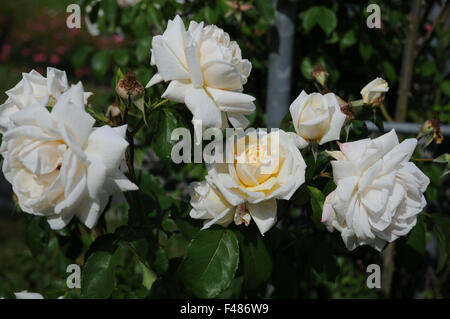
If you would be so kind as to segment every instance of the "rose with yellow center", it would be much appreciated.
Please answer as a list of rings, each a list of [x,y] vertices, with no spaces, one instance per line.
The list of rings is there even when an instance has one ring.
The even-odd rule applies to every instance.
[[[279,130],[268,133],[262,130],[256,130],[248,133],[234,141],[234,136],[227,140],[227,158],[234,159],[229,163],[216,163],[207,165],[208,173],[204,186],[203,192],[197,191],[197,194],[202,193],[201,200],[197,197],[191,197],[191,204],[195,212],[191,212],[191,217],[196,218],[206,219],[205,228],[215,223],[226,225],[233,221],[237,224],[243,223],[248,225],[250,218],[254,220],[262,235],[276,223],[277,213],[277,206],[276,199],[289,200],[294,193],[304,181],[306,165],[298,148],[304,146],[303,140],[293,133],[289,133]],[[222,207],[217,210],[209,209],[204,207]],[[218,196],[208,196],[209,192],[213,192]],[[199,202],[202,202],[202,209],[199,208]]]

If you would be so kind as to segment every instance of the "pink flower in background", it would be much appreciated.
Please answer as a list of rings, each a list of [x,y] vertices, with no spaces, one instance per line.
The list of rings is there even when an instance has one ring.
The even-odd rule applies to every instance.
[[[8,57],[11,51],[11,45],[7,43],[4,43],[2,47],[0,53],[0,59],[1,61],[5,61]]]
[[[37,63],[42,63],[46,61],[47,59],[47,55],[43,52],[39,52],[41,53],[38,53],[34,55],[33,56],[33,61]]]
[[[26,57],[30,55],[31,53],[31,49],[29,48],[22,48],[21,51],[21,55],[24,57]]]
[[[61,55],[65,53],[67,51],[67,47],[63,45],[59,45],[55,50],[57,54]]]
[[[114,35],[113,37],[113,41],[115,44],[119,44],[119,43],[123,42],[124,38],[123,36],[119,35]]]
[[[53,65],[58,65],[60,62],[60,57],[56,55],[51,55],[50,59],[50,63]]]
[[[432,29],[432,25],[430,23],[426,23],[425,26],[426,31],[428,32]]]

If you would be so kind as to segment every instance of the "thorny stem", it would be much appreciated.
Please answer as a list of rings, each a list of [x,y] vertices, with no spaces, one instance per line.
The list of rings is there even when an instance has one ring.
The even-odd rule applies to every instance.
[[[428,216],[426,217],[432,218],[432,215],[424,211],[422,211],[422,213],[424,216]]]
[[[134,137],[128,129],[127,130],[126,134],[128,143],[129,143],[128,152],[126,152],[126,161],[131,181],[136,184],[136,177],[134,167]],[[127,104],[125,108],[125,110],[123,119],[123,123],[126,124],[127,122],[129,108],[131,107],[131,99],[132,98],[128,97]]]
[[[134,150],[135,146],[134,141],[134,137],[144,124],[145,123],[144,118],[147,118],[153,110],[168,102],[169,100],[165,99],[152,106],[147,109],[145,115],[140,120],[136,126],[132,131],[127,130],[127,138],[129,145],[128,151],[126,154],[126,161],[131,181],[136,184],[136,177],[134,167]],[[127,123],[128,111],[131,106],[131,100],[129,96],[128,100],[128,104],[125,109],[124,116],[124,124]]]
[[[420,162],[430,162],[434,161],[434,158],[412,158],[411,161]]]

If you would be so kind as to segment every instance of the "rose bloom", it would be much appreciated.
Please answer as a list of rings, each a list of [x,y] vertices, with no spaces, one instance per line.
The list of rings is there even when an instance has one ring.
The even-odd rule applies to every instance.
[[[362,95],[363,101],[366,104],[370,104],[374,106],[378,106],[383,101],[385,93],[389,90],[389,88],[387,82],[383,79],[378,77],[369,83],[361,90],[360,94]]]
[[[119,170],[119,166],[123,160],[125,150],[128,144],[124,138],[126,131],[126,126],[114,128],[107,126],[93,128],[95,121],[85,110],[83,86],[79,83],[62,94],[50,112],[38,102],[15,113],[10,117],[12,125],[3,136],[0,152],[4,159],[3,172],[6,178],[12,185],[13,190],[17,197],[20,207],[24,212],[40,216],[45,216],[53,229],[60,229],[67,225],[75,215],[88,227],[92,228],[97,222],[111,195],[130,190],[136,190],[137,186],[130,182]]]
[[[327,152],[337,160],[331,161],[334,179],[337,188],[327,196],[323,208],[322,220],[330,231],[336,229],[341,232],[341,236],[347,248],[352,250],[361,245],[369,245],[381,251],[387,242],[391,242],[399,237],[407,234],[416,224],[416,217],[426,205],[424,193],[429,183],[429,179],[414,163],[409,162],[417,143],[417,139],[405,139],[400,145],[396,134],[394,130],[375,139],[365,139],[340,145],[341,151]]]
[[[240,138],[227,150],[229,156],[234,160],[230,163],[215,163],[207,166],[208,170],[206,182],[194,184],[191,193],[191,204],[193,208],[190,217],[206,219],[205,228],[215,223],[225,226],[234,220],[236,224],[245,223],[247,226],[251,219],[254,220],[262,235],[276,223],[277,213],[277,206],[276,199],[289,200],[294,193],[304,181],[306,165],[298,148],[302,143],[301,139],[293,133],[287,133],[281,130],[269,133],[261,130],[251,132]]]
[[[173,20],[169,20],[167,28],[163,34],[152,38],[152,49],[151,64],[157,66],[158,71],[146,86],[149,87],[161,81],[170,82],[162,97],[180,103],[185,103],[193,115],[193,122],[201,119],[203,127],[224,128],[228,126],[227,119],[235,127],[247,127],[249,122],[243,114],[249,114],[255,110],[254,97],[241,93],[251,70],[251,63],[241,57],[241,51],[237,43],[230,40],[229,35],[221,29],[213,25],[205,26],[203,22],[199,23],[192,20],[186,32],[182,19],[177,15]],[[201,131],[195,127],[197,140],[200,140]]]
[[[303,90],[296,99],[290,106],[290,111],[292,118],[294,127],[298,135],[306,141],[314,141],[321,145],[327,142],[339,139],[341,129],[344,123],[346,116],[341,111],[340,106],[336,97],[332,92],[324,95],[317,93],[308,94]]]
[[[0,105],[0,133],[4,134],[11,125],[10,116],[15,113],[31,105],[36,104],[43,106],[50,106],[54,104],[61,94],[65,92],[69,87],[65,71],[62,71],[48,66],[47,71],[47,77],[42,76],[41,74],[34,70],[28,73],[22,73],[23,78],[15,87],[5,92],[8,97],[5,103]],[[85,92],[85,101],[92,93]]]

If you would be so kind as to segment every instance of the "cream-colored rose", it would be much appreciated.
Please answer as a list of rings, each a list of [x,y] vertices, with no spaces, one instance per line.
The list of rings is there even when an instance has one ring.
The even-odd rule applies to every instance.
[[[374,105],[375,106],[379,105],[383,101],[385,93],[389,91],[388,83],[383,79],[378,77],[369,83],[361,90],[360,94],[362,95],[363,101],[366,104]]]
[[[296,99],[290,106],[290,111],[294,127],[298,135],[306,141],[314,141],[321,145],[327,142],[339,139],[341,129],[344,123],[346,116],[342,113],[336,97],[332,92],[324,95],[317,93],[308,94],[303,90]]]
[[[138,189],[119,170],[119,166],[123,160],[125,150],[128,144],[124,138],[126,131],[126,126],[114,128],[107,126],[93,128],[95,121],[85,110],[83,86],[79,83],[61,95],[50,112],[38,102],[15,113],[10,117],[12,125],[3,136],[0,152],[4,159],[3,172],[7,180],[11,183],[21,208],[24,212],[40,216],[45,216],[53,229],[61,229],[76,215],[89,229],[94,226],[107,203],[110,195],[124,191]]]
[[[5,92],[8,97],[5,103],[0,105],[0,133],[4,134],[11,125],[10,116],[18,111],[35,104],[43,106],[51,106],[55,104],[57,100],[69,87],[65,71],[62,71],[48,66],[47,71],[47,77],[42,76],[41,74],[34,70],[28,73],[22,73],[23,78],[15,87]],[[84,96],[86,100],[92,93],[86,92]]]
[[[221,128],[228,127],[227,119],[235,127],[247,127],[249,122],[243,114],[250,114],[255,110],[254,97],[241,93],[251,70],[251,63],[247,60],[242,58],[240,49],[237,43],[230,40],[229,35],[221,29],[213,25],[205,26],[203,22],[199,23],[191,21],[187,32],[184,26],[182,19],[177,15],[173,20],[169,20],[167,28],[163,34],[152,38],[152,49],[151,64],[157,66],[158,72],[147,85],[147,88],[161,81],[170,82],[162,97],[181,103],[185,103],[193,115],[193,122],[198,120],[202,121],[202,127],[196,125],[195,130],[198,141],[201,133],[201,128],[210,127]]]
[[[245,204],[241,204],[237,206],[233,206],[225,200],[221,194],[206,181],[201,182],[193,182],[190,186],[190,191],[191,199],[190,203],[193,208],[189,214],[192,218],[205,220],[204,229],[209,227],[214,224],[217,224],[226,227],[234,220],[236,224],[241,224],[243,221],[247,226],[250,221],[250,215],[245,212]]]
[[[285,132],[281,130],[269,133],[261,130],[248,133],[239,139],[235,143],[228,141],[233,147],[227,149],[228,157],[234,159],[232,163],[218,163],[207,165],[208,173],[206,180],[217,195],[214,199],[214,203],[219,203],[219,198],[222,202],[213,206],[221,209],[199,209],[194,207],[196,211],[209,212],[202,216],[228,222],[234,220],[236,224],[244,223],[249,224],[250,218],[254,220],[262,235],[275,224],[277,215],[277,206],[276,199],[288,200],[304,181],[306,165],[298,148],[304,142],[295,134]],[[203,195],[199,197],[205,200],[204,207],[213,205],[207,204],[212,197],[206,190],[210,186],[204,186],[205,190],[196,192]],[[196,216],[200,216],[197,212]]]
[[[415,164],[409,161],[417,143],[417,139],[405,139],[400,145],[396,134],[394,130],[373,140],[366,139],[339,145],[341,150],[328,153],[337,160],[332,161],[333,175],[337,188],[327,196],[323,208],[322,220],[330,231],[336,229],[341,232],[341,236],[347,248],[352,250],[361,245],[370,245],[381,252],[385,244],[407,234],[416,225],[416,217],[426,205],[424,193],[429,183],[429,178],[420,171]]]

